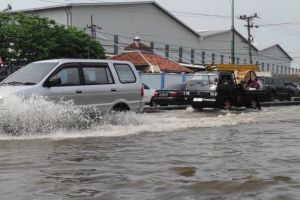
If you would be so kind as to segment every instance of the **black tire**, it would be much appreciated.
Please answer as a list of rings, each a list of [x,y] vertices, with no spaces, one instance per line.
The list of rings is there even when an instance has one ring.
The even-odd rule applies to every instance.
[[[232,101],[228,98],[226,98],[223,102],[223,107],[221,107],[225,110],[231,110],[232,108]]]
[[[249,102],[248,103],[247,107],[253,109],[261,109],[261,107],[259,101],[258,102],[255,98],[251,98]]]
[[[275,100],[275,94],[272,90],[269,95],[269,96],[268,100],[272,102],[273,101]]]
[[[124,104],[118,104],[114,106],[112,110],[114,112],[126,112],[130,110],[128,106]]]
[[[290,93],[289,92],[287,99],[286,98],[287,101],[291,101],[292,94]]]

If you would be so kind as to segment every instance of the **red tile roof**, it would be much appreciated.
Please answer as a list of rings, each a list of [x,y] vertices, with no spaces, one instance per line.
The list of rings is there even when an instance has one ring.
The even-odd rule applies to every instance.
[[[159,66],[160,70],[166,72],[178,72],[178,73],[182,72],[186,72],[188,73],[193,71],[179,64],[168,59],[167,59],[155,54],[143,52],[138,52],[134,51],[136,52],[124,52],[120,54],[114,56],[109,59],[116,60],[118,60],[129,61],[135,65],[138,70],[140,65],[141,66],[149,66],[149,64]]]
[[[133,43],[124,48],[125,51],[139,50],[145,52],[153,53],[153,49],[152,49],[146,45],[140,42],[140,40],[135,40]]]
[[[133,43],[125,47],[125,52],[122,53],[114,56],[109,59],[116,60],[118,60],[129,61],[135,65],[138,70],[142,65],[143,67],[152,65],[154,66],[158,66],[159,67],[161,71],[168,72],[175,72],[179,73],[184,72],[191,72],[193,71],[188,68],[184,67],[179,64],[168,59],[153,53],[153,50],[149,47],[141,42],[141,40],[137,37],[136,36]]]

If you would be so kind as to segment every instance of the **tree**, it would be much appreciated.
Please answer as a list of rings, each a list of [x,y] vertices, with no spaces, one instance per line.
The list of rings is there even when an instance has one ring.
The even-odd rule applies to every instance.
[[[39,60],[58,58],[105,58],[104,50],[100,43],[94,40],[87,34],[83,31],[75,28],[68,28],[62,25],[57,24],[55,21],[44,18],[40,18],[36,16],[28,16],[21,14],[0,13],[0,54],[6,61],[10,60],[14,60],[18,63],[26,63]]]

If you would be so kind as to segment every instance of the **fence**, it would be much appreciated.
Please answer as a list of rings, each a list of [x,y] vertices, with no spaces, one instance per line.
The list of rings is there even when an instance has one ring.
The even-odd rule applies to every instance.
[[[161,89],[165,89],[177,84],[186,83],[192,75],[183,73],[179,74],[167,73],[161,72],[163,73],[140,73],[141,78],[143,83],[144,83],[149,86],[149,87],[157,90]]]

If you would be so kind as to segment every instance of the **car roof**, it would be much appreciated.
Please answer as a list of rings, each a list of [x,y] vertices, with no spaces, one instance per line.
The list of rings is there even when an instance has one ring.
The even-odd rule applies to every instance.
[[[62,63],[60,64],[71,62],[78,62],[95,63],[114,63],[127,64],[131,64],[130,62],[126,61],[113,60],[99,59],[84,59],[68,58],[64,58],[60,59],[53,59],[37,61],[34,63]]]

